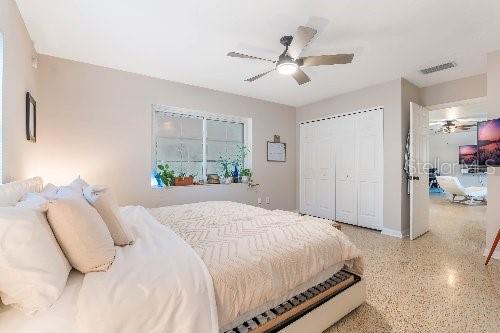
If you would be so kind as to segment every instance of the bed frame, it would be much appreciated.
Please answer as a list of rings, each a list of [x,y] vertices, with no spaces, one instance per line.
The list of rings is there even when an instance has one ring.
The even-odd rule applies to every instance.
[[[327,329],[343,317],[362,304],[366,298],[366,290],[365,281],[357,275],[346,270],[341,270],[325,281],[317,285],[281,304],[251,319],[232,329],[224,333],[272,333],[276,332],[285,333],[304,333],[302,332],[320,333]]]

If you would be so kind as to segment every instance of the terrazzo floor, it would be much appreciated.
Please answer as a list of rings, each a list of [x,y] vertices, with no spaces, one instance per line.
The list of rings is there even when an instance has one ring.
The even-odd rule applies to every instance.
[[[443,197],[435,196],[431,198],[430,217],[431,230],[416,240],[400,239],[382,235],[378,232],[346,225],[342,225],[342,230],[363,251],[365,258],[365,276],[367,284],[367,302],[323,333],[353,332],[500,332],[500,260],[494,260],[485,268],[483,253],[485,246],[485,218],[486,206],[467,206],[449,203]]]

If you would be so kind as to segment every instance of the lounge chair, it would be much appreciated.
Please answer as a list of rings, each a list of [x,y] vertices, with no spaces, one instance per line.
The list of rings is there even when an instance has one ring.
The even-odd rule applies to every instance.
[[[466,202],[473,203],[474,200],[486,202],[487,191],[487,187],[468,187],[464,188],[459,181],[457,177],[451,176],[437,176],[437,180],[441,188],[452,196],[451,201],[454,202]],[[456,200],[454,200],[458,197],[463,199]]]

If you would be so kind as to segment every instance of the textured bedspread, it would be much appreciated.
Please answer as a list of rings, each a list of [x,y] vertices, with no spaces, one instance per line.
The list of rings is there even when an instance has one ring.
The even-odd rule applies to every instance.
[[[343,262],[358,273],[362,274],[362,263],[359,250],[350,242],[344,234],[320,219],[302,216],[295,213],[282,211],[272,211],[232,202],[204,202],[200,203],[157,208],[148,210],[159,222],[169,227],[194,248],[206,265],[213,280],[220,328],[226,327],[238,317],[278,298],[328,268]]]

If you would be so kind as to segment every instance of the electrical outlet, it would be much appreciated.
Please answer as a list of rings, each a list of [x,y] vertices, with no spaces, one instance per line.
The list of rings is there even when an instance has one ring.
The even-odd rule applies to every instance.
[[[265,198],[266,204],[270,204],[270,198],[268,197]]]
[[[257,201],[258,204],[262,204],[262,198],[259,197]]]

